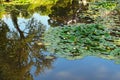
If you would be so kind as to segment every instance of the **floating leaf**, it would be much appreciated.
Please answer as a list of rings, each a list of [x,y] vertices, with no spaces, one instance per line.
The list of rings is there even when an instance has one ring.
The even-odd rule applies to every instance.
[[[118,45],[114,43],[115,41],[118,42],[119,38],[115,38],[117,37],[111,35],[110,32],[111,31],[104,26],[100,24],[79,24],[77,25],[72,25],[68,27],[69,26],[60,27],[50,28],[45,34],[45,38],[44,36],[45,43],[49,43],[52,45],[46,46],[46,47],[48,51],[56,54],[63,57],[63,56],[65,57],[70,56],[87,55],[85,54],[90,55],[96,55],[100,54],[107,55],[111,55],[115,56],[119,54],[120,48],[119,50],[119,46],[116,46]],[[69,35],[68,33],[69,31]]]

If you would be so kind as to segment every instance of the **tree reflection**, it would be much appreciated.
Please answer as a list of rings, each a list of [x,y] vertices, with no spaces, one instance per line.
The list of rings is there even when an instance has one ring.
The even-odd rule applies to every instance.
[[[37,68],[36,70],[36,74],[40,74],[39,73],[44,71],[45,68],[51,68],[51,65],[54,60],[54,58],[48,59],[44,54],[40,53],[40,48],[42,47],[38,45],[37,44],[38,41],[41,41],[41,38],[42,34],[45,30],[45,26],[43,25],[39,22],[33,18],[28,21],[28,23],[26,23],[26,27],[24,31],[20,29],[19,24],[18,26],[18,21],[17,14],[19,14],[15,11],[11,11],[10,13],[13,24],[16,31],[11,31],[7,25],[1,20],[0,21],[0,46],[1,44],[0,49],[0,80],[33,80],[32,74],[30,72],[31,66],[33,66],[33,65]],[[45,46],[43,45],[41,46],[43,47]]]
[[[51,14],[49,14],[50,19],[48,21],[51,26],[55,26],[67,24],[80,23],[91,23],[94,21],[88,16],[83,16],[85,15],[84,12],[88,10],[88,4],[84,5],[83,3],[78,0],[66,1],[59,0],[54,6],[52,6],[51,10],[52,10]],[[79,15],[80,14],[82,15]]]

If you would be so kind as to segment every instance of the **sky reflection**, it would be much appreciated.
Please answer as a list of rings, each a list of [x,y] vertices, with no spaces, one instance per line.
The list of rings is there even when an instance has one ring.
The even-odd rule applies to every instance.
[[[46,70],[45,73],[41,73],[39,76],[35,77],[35,80],[41,80],[39,79],[44,80],[120,80],[120,65],[113,63],[115,62],[111,60],[107,60],[96,57],[90,56],[84,58],[83,59],[77,60],[67,60],[62,58],[58,58],[54,63],[53,65],[53,69],[51,70]]]
[[[36,13],[34,13],[33,16],[31,16],[31,18],[27,19],[26,19],[22,17],[18,17],[18,24],[21,30],[25,30],[26,26],[26,24],[30,19],[33,18],[39,22],[40,21],[44,26],[45,24],[47,30],[50,26],[48,23],[48,21],[49,17],[47,16],[41,16],[40,14]],[[10,14],[5,14],[2,19],[3,21],[4,19],[4,21],[8,26],[11,31],[16,31],[16,29],[15,29],[12,21],[11,18]],[[27,32],[27,31],[26,30],[26,32]]]

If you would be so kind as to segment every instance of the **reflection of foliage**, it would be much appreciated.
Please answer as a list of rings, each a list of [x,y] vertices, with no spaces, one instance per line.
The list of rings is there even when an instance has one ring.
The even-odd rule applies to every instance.
[[[54,27],[55,26],[67,24],[80,23],[90,23],[94,21],[88,16],[84,16],[84,13],[82,12],[86,12],[87,9],[88,11],[88,5],[84,5],[81,3],[79,3],[79,0],[68,0],[70,1],[66,0],[68,1],[63,1],[59,0],[54,6],[52,6],[51,10],[51,14],[49,14],[50,19],[49,20],[49,24]],[[82,16],[79,16],[79,14],[82,14]]]
[[[19,13],[15,16],[21,16],[26,18],[30,18],[33,13],[32,12],[28,12],[27,10],[29,6],[30,5],[21,5],[23,6],[19,5],[15,5],[11,7],[13,8],[8,11],[10,12],[12,11],[15,12]]]
[[[11,12],[12,11],[13,11],[18,14],[15,16],[25,17],[26,18],[30,18],[33,13],[32,11],[30,12],[31,11],[28,12],[27,10],[29,6],[29,4],[19,5],[15,5],[7,4],[4,4],[0,5],[0,14],[1,18],[6,12],[6,14]]]
[[[12,4],[27,4],[32,2],[34,0],[2,0],[1,3],[7,4],[5,3]]]
[[[0,5],[0,19],[5,12],[5,9],[3,5]]]
[[[112,10],[115,9],[116,5],[116,3],[114,2],[97,2],[95,7],[101,9],[99,8],[104,8],[108,10]]]
[[[37,1],[33,1],[33,3],[29,6],[28,10],[30,11],[31,10],[35,10],[35,9],[40,12],[41,15],[47,15],[51,13],[51,7],[59,0],[35,0]],[[42,10],[41,11],[41,9],[42,9]]]
[[[112,27],[115,26],[115,22],[117,21],[115,21],[118,16],[115,17],[114,13],[115,15],[116,13],[117,2],[113,1],[115,2],[109,1],[97,1],[99,2],[91,3],[90,2],[89,8],[87,12],[87,15],[91,17],[90,18],[94,19],[95,23],[99,23],[104,24],[108,27]],[[118,13],[117,15],[119,15]]]
[[[14,3],[21,3],[26,4],[27,3],[31,3],[32,0],[13,0]]]
[[[36,41],[40,40],[40,38],[45,29],[45,25],[44,27],[41,23],[34,19],[30,19],[26,25],[27,25],[24,31],[20,30],[20,29],[17,23],[17,19],[16,14],[12,15],[12,13],[11,12],[11,16],[15,29],[18,31],[10,31],[8,27],[4,22],[0,20],[0,46],[1,44],[0,49],[0,79],[3,80],[33,80],[32,74],[30,72],[31,67],[33,64],[36,68],[36,74],[40,74],[39,73],[44,71],[45,68],[51,68],[51,63],[53,60],[54,59],[49,59],[45,57],[47,56],[41,53],[40,52],[40,45],[39,47],[36,43]]]
[[[0,44],[1,46],[0,45],[0,50],[4,50],[6,42],[7,42],[7,38],[6,35],[9,30],[7,26],[4,22],[0,20],[0,35],[1,33],[0,38],[0,43],[1,43],[3,44]]]
[[[92,15],[95,14],[98,17],[102,15],[104,15],[107,16],[109,13],[116,8],[117,3],[116,2],[96,2],[96,3],[92,3],[89,5],[89,9],[88,12],[92,12],[88,14],[92,14]],[[100,15],[101,12],[103,13]],[[100,11],[102,11],[100,12]],[[92,13],[93,13],[93,14]]]
[[[83,24],[79,25],[79,24],[77,25],[61,27],[52,28],[46,32],[44,39],[45,39],[45,43],[48,43],[52,45],[48,46],[47,45],[47,50],[53,53],[57,53],[55,54],[66,57],[67,56],[73,56],[86,55],[84,54],[91,55],[97,55],[101,54],[106,55],[118,56],[120,53],[120,49],[118,45],[114,43],[115,40],[119,40],[119,37],[112,36],[110,35],[110,31],[108,29],[101,25],[97,24],[92,24],[86,25],[88,24]]]

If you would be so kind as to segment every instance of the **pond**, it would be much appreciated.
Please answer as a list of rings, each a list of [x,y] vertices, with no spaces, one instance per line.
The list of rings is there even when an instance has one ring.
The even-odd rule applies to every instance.
[[[0,59],[0,80],[120,80],[120,26],[120,5],[119,0],[105,0],[107,1],[99,0],[50,0],[46,1],[42,0],[35,0],[37,1],[29,0],[30,1],[22,0],[17,1],[15,0],[10,1],[8,0],[0,1]]]
[[[52,65],[52,69],[48,69],[44,71],[46,72],[40,74],[40,75],[36,77],[37,76],[33,76],[35,77],[35,80],[41,80],[39,79],[46,80],[68,80],[66,79],[73,80],[118,80],[120,79],[119,74],[120,76],[120,70],[119,72],[120,65],[115,65],[114,61],[110,60],[107,60],[96,57],[90,56],[88,57],[86,57],[82,59],[76,60],[69,60],[62,58],[58,58]]]

